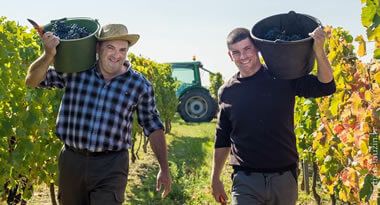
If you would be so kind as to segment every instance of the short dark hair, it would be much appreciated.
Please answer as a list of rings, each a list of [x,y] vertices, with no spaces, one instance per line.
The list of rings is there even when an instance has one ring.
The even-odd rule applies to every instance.
[[[253,40],[248,29],[244,28],[235,28],[228,34],[227,39],[227,45],[229,49],[231,45],[246,39],[248,38],[253,44]]]

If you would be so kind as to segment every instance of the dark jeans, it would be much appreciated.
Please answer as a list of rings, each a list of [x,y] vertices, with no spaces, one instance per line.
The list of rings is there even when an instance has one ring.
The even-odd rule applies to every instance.
[[[236,171],[233,176],[232,199],[232,204],[235,205],[295,205],[297,200],[298,194],[298,189],[297,182],[291,171],[289,171],[278,173],[260,173],[254,172],[250,173],[242,171]]]
[[[88,156],[82,153],[76,152],[67,148],[63,148],[60,154],[58,166],[59,170],[59,188],[58,199],[60,204],[67,205],[121,205],[124,200],[124,195],[127,182],[128,170],[128,151],[113,152],[96,156]]]

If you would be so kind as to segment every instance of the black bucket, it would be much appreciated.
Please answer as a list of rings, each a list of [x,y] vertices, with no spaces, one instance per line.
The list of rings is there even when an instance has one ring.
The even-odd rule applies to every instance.
[[[296,13],[293,11],[288,12],[290,13],[270,16],[256,23],[252,29],[252,35],[255,45],[261,53],[266,65],[275,77],[283,79],[294,79],[309,74],[313,67],[315,59],[315,55],[313,49],[313,39],[308,34],[321,25],[319,20],[309,15]],[[282,31],[288,35],[299,35],[302,39],[293,41],[273,40],[266,40],[265,36],[268,32],[269,31],[275,29]]]

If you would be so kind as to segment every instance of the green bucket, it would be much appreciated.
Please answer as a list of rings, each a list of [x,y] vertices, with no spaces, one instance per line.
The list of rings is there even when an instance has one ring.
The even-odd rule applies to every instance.
[[[57,47],[57,53],[55,57],[54,66],[57,72],[69,73],[80,72],[92,68],[96,61],[96,46],[97,40],[95,36],[98,32],[100,28],[98,21],[94,19],[83,17],[78,18],[66,18],[55,20],[53,20],[48,24],[44,26],[44,31],[50,31],[52,27],[52,23],[56,21],[63,21],[67,24],[76,24],[81,27],[85,27],[89,31],[89,35],[85,37],[77,39],[71,39],[69,40],[61,39],[59,44]]]

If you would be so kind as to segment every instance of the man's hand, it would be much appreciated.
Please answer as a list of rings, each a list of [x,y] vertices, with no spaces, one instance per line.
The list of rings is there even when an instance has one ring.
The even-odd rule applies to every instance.
[[[59,37],[55,36],[52,32],[46,32],[42,37],[43,42],[45,51],[46,54],[50,56],[55,56],[56,54],[56,48],[60,41]]]
[[[324,43],[326,36],[326,35],[322,27],[320,26],[319,26],[311,33],[308,34],[314,39],[313,49],[317,56],[320,55],[324,54],[324,48],[323,50]]]
[[[164,191],[162,192],[161,197],[164,198],[171,192],[171,185],[172,183],[171,178],[169,172],[162,172],[161,168],[157,175],[156,187],[156,191],[160,191],[162,187]]]
[[[227,196],[225,192],[223,183],[219,180],[221,179],[212,179],[212,183],[211,185],[212,191],[213,197],[214,195],[215,200],[223,205],[227,204],[228,197]]]
[[[28,73],[25,79],[25,82],[27,86],[32,87],[37,87],[42,80],[45,79],[48,68],[50,64],[54,62],[54,58],[56,54],[56,48],[57,46],[60,42],[59,37],[55,36],[52,32],[47,32],[43,34],[42,39],[44,47],[44,53],[36,60],[31,64],[28,70]]]
[[[160,165],[160,170],[157,175],[156,188],[157,191],[160,191],[162,187],[164,190],[161,196],[164,198],[170,193],[171,189],[171,184],[172,182],[170,176],[167,155],[167,149],[166,142],[163,130],[161,129],[160,129],[155,131],[149,135],[149,139],[151,147],[157,158]]]
[[[324,48],[324,44],[326,36],[326,34],[321,26],[318,26],[313,32],[308,34],[314,39],[313,49],[315,53],[316,58],[318,67],[318,72],[317,76],[319,81],[323,83],[328,83],[332,81],[333,79],[333,75],[331,66],[329,61],[325,53]]]
[[[221,203],[223,205],[227,204],[228,197],[227,196],[224,189],[224,186],[220,179],[221,173],[225,163],[230,151],[230,147],[223,147],[221,148],[216,148],[214,151],[213,163],[213,167],[211,177],[211,184],[212,194],[217,202]]]

